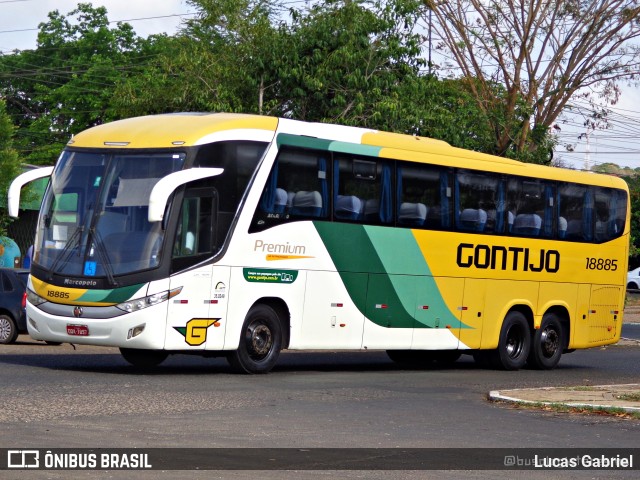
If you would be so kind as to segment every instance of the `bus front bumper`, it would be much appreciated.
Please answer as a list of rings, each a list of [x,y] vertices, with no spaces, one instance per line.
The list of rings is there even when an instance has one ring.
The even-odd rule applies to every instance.
[[[167,307],[166,303],[151,306],[142,310],[108,318],[98,318],[87,316],[74,317],[50,314],[27,302],[27,325],[28,333],[33,339],[54,342],[143,349],[160,349],[164,347],[166,325]]]

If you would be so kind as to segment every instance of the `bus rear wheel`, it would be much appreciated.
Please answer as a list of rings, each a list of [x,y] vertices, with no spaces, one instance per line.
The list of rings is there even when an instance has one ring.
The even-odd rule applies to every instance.
[[[132,365],[139,368],[151,368],[157,366],[165,360],[168,356],[168,352],[161,350],[146,350],[142,349],[120,348],[121,354],[126,361]]]
[[[524,315],[516,310],[508,313],[503,322],[499,339],[498,348],[490,353],[493,366],[506,370],[517,370],[523,367],[527,360],[530,351],[531,339],[530,329],[527,321]]]
[[[259,304],[250,309],[246,317],[242,328],[240,342],[237,350],[230,353],[227,358],[233,369],[238,372],[252,374],[269,372],[276,365],[282,346],[282,332],[281,323],[277,313],[269,305]]]
[[[532,368],[543,370],[548,369],[553,369],[558,363],[561,357],[563,349],[563,335],[561,323],[554,314],[549,313],[544,315],[540,328],[536,330],[532,337],[532,343],[527,362]]]

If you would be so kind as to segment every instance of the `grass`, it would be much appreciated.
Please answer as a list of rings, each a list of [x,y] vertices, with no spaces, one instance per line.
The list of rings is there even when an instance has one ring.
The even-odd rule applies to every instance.
[[[553,412],[575,414],[584,414],[608,416],[617,418],[635,420],[640,420],[640,412],[628,411],[616,407],[586,406],[575,407],[559,403],[514,403],[515,408],[530,409],[535,409],[549,412]]]
[[[627,394],[624,394],[616,395],[616,398],[620,400],[629,401],[640,401],[640,393],[631,393]]]
[[[633,294],[627,293],[625,303],[625,307],[633,307],[640,306],[640,294]]]

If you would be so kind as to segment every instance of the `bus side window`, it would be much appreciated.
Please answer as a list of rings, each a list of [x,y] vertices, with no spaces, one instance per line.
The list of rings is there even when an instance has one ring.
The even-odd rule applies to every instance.
[[[315,151],[290,148],[282,148],[273,166],[264,188],[250,227],[250,232],[260,231],[282,223],[298,220],[328,218],[329,190],[328,153]]]
[[[197,255],[210,253],[215,246],[213,236],[214,200],[212,196],[188,196],[184,198],[178,223],[176,235],[173,248],[173,257],[187,257]]]
[[[500,180],[496,174],[459,170],[455,177],[455,210],[456,228],[463,231],[480,232],[495,232],[502,227],[503,209],[504,202],[499,199],[501,191],[499,187]]]
[[[560,184],[558,190],[558,208],[560,220],[559,223],[566,224],[566,231],[563,238],[567,240],[576,241],[589,241],[591,237],[591,232],[592,220],[591,216],[592,212],[591,202],[588,187],[582,185],[565,183],[567,184]],[[562,232],[559,228],[559,235],[562,239]]]
[[[393,221],[392,206],[392,169],[390,163],[377,158],[341,156],[334,160],[333,176],[334,208],[334,218],[338,220],[345,220],[373,224],[389,224]]]
[[[621,191],[616,191],[612,189],[599,187],[594,189],[594,211],[595,215],[594,234],[594,242],[601,243],[616,238],[622,234],[623,227],[626,216],[626,194]]]
[[[399,163],[397,170],[397,188],[398,192],[397,211],[397,223],[401,226],[435,229],[442,229],[449,227],[448,216],[448,194],[451,190],[448,186],[448,176],[446,171],[433,166]]]
[[[555,199],[555,187],[551,183],[531,178],[516,179],[508,179],[507,186],[507,207],[509,222],[513,221],[509,231],[512,235],[523,236],[551,238],[554,234],[556,212],[557,210]]]

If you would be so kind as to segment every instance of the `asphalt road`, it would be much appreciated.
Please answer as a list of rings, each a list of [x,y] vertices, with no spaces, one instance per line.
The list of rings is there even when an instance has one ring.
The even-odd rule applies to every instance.
[[[159,369],[141,374],[128,366],[115,350],[95,347],[47,346],[22,337],[17,345],[0,347],[0,448],[284,447],[307,448],[336,447],[514,448],[519,447],[636,448],[640,443],[640,421],[592,415],[582,415],[517,408],[489,402],[485,397],[490,390],[529,387],[637,383],[640,379],[640,347],[613,346],[565,354],[557,370],[506,372],[480,369],[466,356],[450,368],[425,370],[400,369],[381,352],[335,353],[284,353],[274,371],[268,375],[250,376],[232,374],[224,359],[208,359],[179,355],[170,357]],[[374,472],[344,471],[331,475],[337,478],[512,478],[514,472]],[[136,474],[93,472],[21,472],[20,478],[160,478],[161,471]],[[256,478],[255,472],[169,472],[163,478]],[[633,472],[608,471],[590,472],[558,472],[551,474],[555,478],[595,478],[634,478]],[[274,472],[261,472],[258,478],[326,478],[332,472]],[[527,478],[548,478],[551,472],[526,472]]]
[[[631,339],[640,340],[640,323],[624,323],[622,327],[622,337]]]

